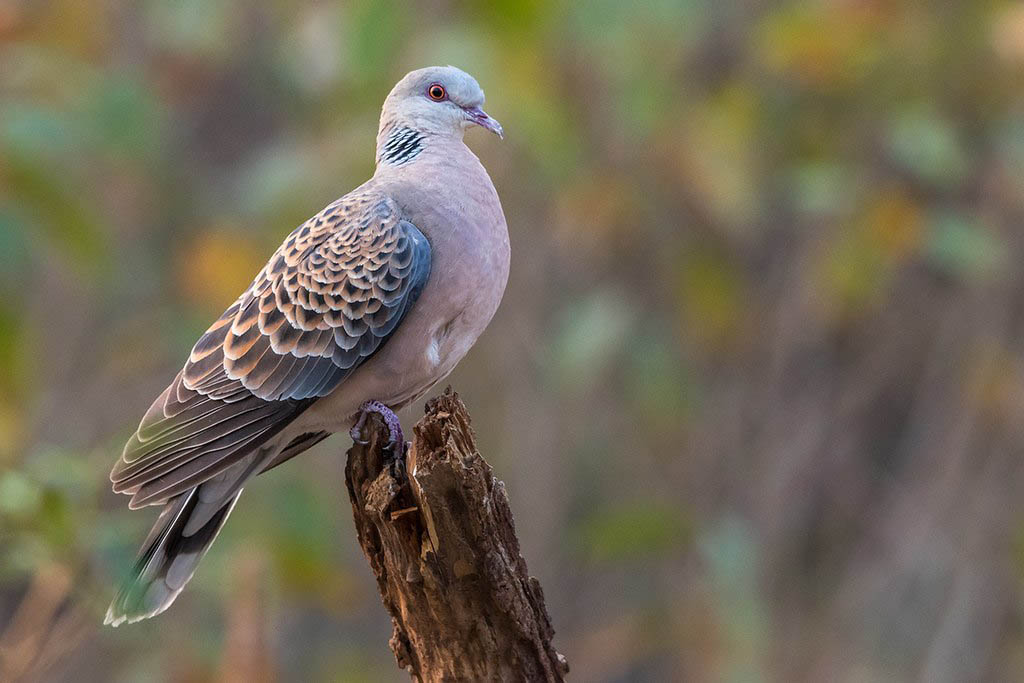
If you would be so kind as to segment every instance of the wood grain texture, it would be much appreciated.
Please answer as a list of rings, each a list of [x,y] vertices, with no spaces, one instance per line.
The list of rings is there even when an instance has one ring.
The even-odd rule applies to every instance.
[[[382,448],[388,436],[379,416],[370,416],[367,445],[356,444],[349,450],[346,478],[359,541],[376,577],[382,599],[391,616],[394,629],[390,644],[400,667],[407,669],[415,681],[561,681],[568,670],[567,660],[552,647],[553,630],[539,582],[528,574],[520,549],[504,485],[493,476],[492,470],[477,451],[468,413],[458,395],[449,390],[427,403],[425,416],[415,425],[413,442],[404,465],[388,466]]]

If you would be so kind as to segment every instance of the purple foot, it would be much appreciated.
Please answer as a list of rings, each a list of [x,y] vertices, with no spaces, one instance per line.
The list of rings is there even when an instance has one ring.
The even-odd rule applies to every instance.
[[[364,438],[362,433],[369,413],[377,413],[381,415],[389,431],[389,440],[385,448],[393,453],[393,457],[398,458],[404,456],[406,446],[400,420],[391,409],[380,401],[372,400],[365,402],[360,408],[359,418],[350,430],[350,435],[355,442],[361,444],[369,443]]]

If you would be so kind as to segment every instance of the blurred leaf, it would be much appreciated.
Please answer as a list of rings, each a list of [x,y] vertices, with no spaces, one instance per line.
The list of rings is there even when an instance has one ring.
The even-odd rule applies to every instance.
[[[21,281],[30,267],[31,249],[20,217],[0,203],[0,287],[11,286]],[[0,357],[4,353],[0,349]],[[4,363],[0,359],[0,367]]]
[[[230,569],[230,547],[232,543],[247,543],[258,537],[269,548],[275,572],[281,586],[292,595],[321,604],[322,608],[344,612],[365,597],[357,589],[355,580],[337,555],[339,537],[344,537],[337,527],[338,518],[337,499],[326,493],[337,494],[337,489],[318,486],[299,468],[283,468],[267,478],[261,477],[248,488],[241,504],[264,502],[250,509],[246,515],[225,528],[227,541],[224,548],[217,550],[224,574]]]
[[[798,210],[805,214],[820,215],[846,214],[852,211],[860,190],[858,181],[853,176],[854,170],[845,164],[820,162],[801,164],[795,168],[791,176],[791,190]]]
[[[159,118],[159,107],[152,92],[140,77],[131,77],[125,74],[119,74],[103,81],[89,93],[89,100],[84,107],[95,134],[95,142],[105,150],[140,156],[146,156],[158,148],[157,142],[163,138]]]
[[[668,334],[648,334],[638,337],[630,346],[631,363],[625,376],[631,404],[643,421],[667,433],[679,432],[691,418],[697,398],[696,378],[691,376],[682,365],[676,345],[666,338]],[[671,453],[666,456],[673,459],[677,454]]]
[[[577,392],[586,391],[599,374],[607,368],[629,333],[633,315],[622,297],[614,290],[598,290],[586,299],[572,303],[563,314],[561,323],[554,337],[552,351],[553,371],[562,387]]]
[[[0,145],[11,154],[27,159],[44,159],[55,164],[69,153],[81,149],[85,135],[80,122],[65,114],[48,107],[12,100],[0,104]]]
[[[330,648],[326,654],[315,663],[317,675],[309,680],[323,681],[327,683],[377,683],[386,679],[392,672],[388,670],[381,670],[379,664],[370,657],[365,648],[358,647],[346,643],[339,646]]]
[[[495,35],[507,39],[523,40],[547,18],[553,13],[547,11],[545,0],[497,0],[486,3],[469,3],[467,9],[486,23],[491,29]]]
[[[637,225],[637,217],[633,210],[629,179],[610,175],[587,175],[565,188],[558,197],[556,216],[557,230],[555,236],[569,254],[574,254],[583,248],[598,253],[606,253],[612,251],[613,238],[621,234],[624,239],[629,239],[645,228]]]
[[[606,130],[601,142],[614,145],[619,137],[625,144],[642,144],[656,127],[668,127],[678,136],[678,117],[673,118],[671,105],[677,101],[680,88],[679,74],[675,68],[689,51],[696,49],[701,37],[714,20],[717,5],[703,0],[653,0],[641,3],[624,3],[613,0],[597,0],[597,2],[571,3],[567,6],[569,27],[585,52],[587,71],[593,74],[594,93],[587,106],[592,118],[616,124]]]
[[[30,480],[22,474],[13,470],[0,474],[0,512],[17,517],[27,518],[35,514],[42,504],[43,498],[43,492],[36,482]]]
[[[293,195],[302,191],[303,187],[308,184],[308,173],[310,165],[310,156],[301,148],[296,146],[292,140],[286,145],[266,147],[253,154],[240,168],[236,176],[236,183],[241,205],[245,207],[247,212],[259,215],[264,215]]]
[[[1002,122],[996,131],[995,150],[1002,158],[1012,175],[1010,181],[1020,192],[1024,194],[1024,116],[1015,115]]]
[[[1007,246],[996,238],[992,231],[975,219],[969,216],[952,212],[941,212],[931,217],[926,254],[933,263],[955,275],[971,278],[975,278],[992,274],[1007,265]]]
[[[400,53],[402,36],[406,34],[406,20],[413,15],[406,11],[406,5],[392,0],[359,0],[351,6],[349,14],[349,38],[346,42],[348,60],[352,66],[352,73],[359,81],[370,82],[381,79],[392,70],[392,65]]]
[[[899,114],[890,122],[888,132],[888,148],[893,157],[909,170],[925,180],[946,187],[961,183],[969,168],[967,154],[950,122],[934,111],[926,108],[917,108]]]
[[[242,232],[226,225],[213,227],[200,233],[186,245],[181,254],[178,265],[178,279],[181,290],[189,296],[194,306],[201,307],[212,315],[217,315],[228,307],[246,287],[265,264],[266,254],[255,246]]]
[[[897,261],[917,251],[922,242],[924,231],[924,220],[920,206],[907,195],[897,189],[878,193],[876,200],[869,208],[860,225],[865,239],[870,243],[870,247],[877,250],[883,259],[890,261]]]
[[[684,134],[677,143],[684,182],[696,191],[713,217],[727,229],[738,229],[753,220],[761,189],[757,176],[758,168],[759,102],[756,92],[744,84],[736,83],[722,89],[715,97],[702,101],[684,127]]]
[[[79,451],[51,446],[37,446],[23,468],[38,484],[48,489],[57,491],[65,498],[83,506],[91,502],[94,496],[106,487],[106,482],[100,483],[95,472],[96,460]],[[121,447],[120,439],[113,444],[117,448]]]
[[[685,254],[678,270],[679,292],[684,318],[683,329],[710,349],[726,349],[731,344],[741,340],[736,334],[743,311],[744,288],[738,268],[722,253],[707,249],[697,248]]]
[[[828,253],[825,262],[825,279],[836,298],[828,304],[835,304],[841,312],[861,310],[876,303],[889,285],[893,272],[902,261],[919,250],[924,236],[924,217],[919,206],[897,187],[878,192],[855,220],[839,234],[837,242]]]
[[[0,579],[7,579],[11,584],[22,581],[27,577],[33,575],[40,565],[52,559],[54,554],[52,550],[43,539],[33,534],[25,533],[18,533],[4,549],[5,553],[0,553]]]
[[[557,187],[567,183],[586,163],[588,149],[584,137],[576,124],[576,118],[568,108],[568,102],[557,100],[553,101],[543,98],[535,87],[521,87],[517,89],[516,117],[510,125],[505,125],[509,141],[518,140],[530,141],[525,151],[536,159],[538,176],[533,182],[553,184]],[[514,79],[509,86],[515,89],[516,85]],[[542,79],[541,84],[549,82],[549,79]],[[528,72],[519,76],[529,76]]]
[[[876,13],[867,5],[860,3],[788,3],[772,12],[766,12],[757,34],[755,43],[760,61],[773,70],[788,75],[807,85],[832,89],[852,86],[867,75],[870,69],[882,56],[876,41],[881,34],[876,23]]]
[[[239,31],[236,22],[241,19],[236,3],[232,0],[147,0],[143,3],[149,38],[156,44],[189,56],[223,60],[231,57],[237,50],[238,42],[247,39],[243,31]]]
[[[28,41],[3,41],[0,34],[0,61],[5,67],[0,73],[0,86],[14,93],[29,95],[21,104],[33,106],[43,104],[52,109],[56,109],[49,96],[61,101],[71,100],[83,90],[91,86],[92,81],[101,70],[87,60],[74,54],[64,46],[52,47],[43,43]],[[20,101],[12,96],[11,103]]]
[[[21,449],[26,432],[24,422],[23,407],[12,399],[0,397],[0,466],[6,466],[14,463],[21,453]]]
[[[3,371],[0,375],[0,468],[22,455],[23,441],[27,433],[25,418],[34,391],[30,381],[33,368],[28,347],[24,322],[18,309],[0,300],[0,367]]]
[[[107,255],[104,235],[98,224],[94,221],[83,197],[76,196],[73,191],[64,187],[64,183],[51,172],[14,153],[9,153],[0,162],[0,179],[4,180],[25,209],[30,209],[39,220],[36,226],[43,231],[49,239],[69,253],[72,264],[94,270],[106,264]]]
[[[75,551],[76,531],[80,528],[74,517],[80,512],[61,492],[51,489],[46,489],[43,496],[40,516],[36,521],[47,541],[48,547],[55,549],[62,555],[71,556]]]
[[[672,35],[676,45],[696,39],[706,27],[716,4],[707,0],[652,0],[642,3],[625,3],[614,0],[595,0],[587,3],[568,3],[568,27],[578,40],[592,49],[592,56],[605,70],[619,76],[629,75],[635,78],[650,75],[643,70],[657,67],[656,63],[644,61],[646,47],[652,44],[660,45],[659,38]],[[637,36],[644,36],[639,42]]]
[[[713,586],[717,617],[728,639],[726,668],[722,680],[733,681],[761,681],[760,672],[766,671],[766,650],[769,633],[767,610],[759,585],[760,555],[757,543],[748,524],[737,517],[727,517],[719,521],[699,538],[698,545],[707,568],[707,574]]]
[[[6,371],[0,379],[0,388],[12,390],[21,384],[20,378],[22,374],[21,362],[22,360],[20,356],[24,339],[24,331],[19,311],[5,302],[0,302],[0,366]]]
[[[588,556],[595,561],[617,561],[630,560],[643,561],[652,557],[679,550],[689,541],[691,533],[688,523],[677,509],[653,500],[638,500],[631,504],[600,511],[584,523],[581,532],[582,543]]]

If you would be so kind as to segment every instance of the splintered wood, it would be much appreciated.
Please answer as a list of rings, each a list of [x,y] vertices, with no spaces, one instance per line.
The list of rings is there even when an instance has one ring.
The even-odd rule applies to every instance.
[[[390,645],[399,663],[417,681],[502,680],[561,681],[569,669],[565,659],[551,646],[553,631],[539,581],[529,576],[520,549],[504,485],[493,476],[492,469],[477,452],[468,412],[456,393],[449,391],[427,403],[425,416],[415,425],[412,445],[405,463],[387,464],[382,448],[388,436],[380,417],[372,414],[365,432],[370,442],[349,449],[346,476],[359,541],[376,577],[382,599],[391,616],[394,629]]]

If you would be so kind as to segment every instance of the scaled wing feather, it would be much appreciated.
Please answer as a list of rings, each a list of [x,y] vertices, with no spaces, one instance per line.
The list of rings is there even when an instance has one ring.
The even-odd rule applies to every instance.
[[[183,370],[148,410],[111,474],[115,491],[133,495],[132,507],[161,503],[216,476],[264,444],[319,398],[331,392],[384,344],[421,293],[430,272],[430,245],[422,233],[402,216],[393,201],[378,192],[356,191],[334,202],[291,233],[243,295],[197,341]]]

